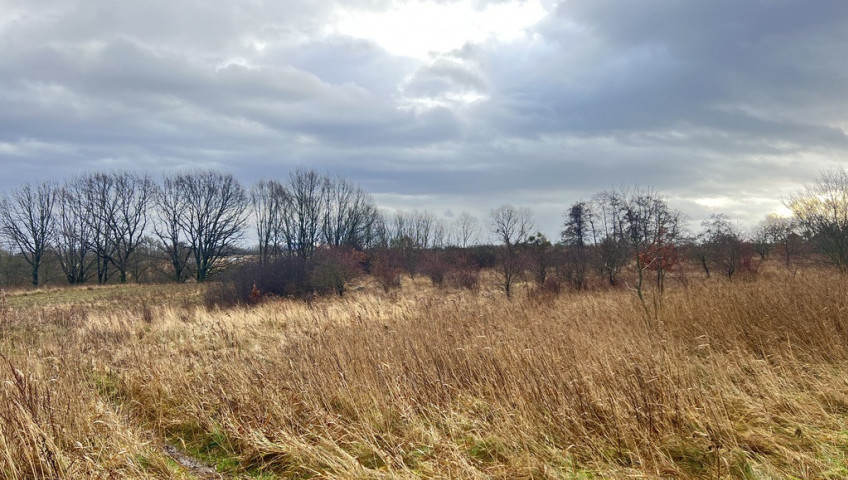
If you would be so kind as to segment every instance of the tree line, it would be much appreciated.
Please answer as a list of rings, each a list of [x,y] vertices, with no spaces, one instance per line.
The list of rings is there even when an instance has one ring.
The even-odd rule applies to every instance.
[[[343,248],[360,251],[381,246],[410,250],[445,246],[453,242],[467,246],[477,241],[479,227],[475,218],[464,212],[452,225],[428,212],[397,212],[390,214],[379,211],[370,195],[348,179],[305,169],[293,170],[285,180],[262,180],[246,189],[233,175],[209,170],[169,174],[156,183],[149,175],[123,171],[87,173],[61,183],[25,184],[0,196],[0,268],[9,283],[16,269],[12,265],[25,263],[31,285],[40,285],[45,264],[57,265],[68,284],[120,282],[140,279],[142,267],[149,270],[153,266],[166,277],[182,283],[190,278],[201,282],[217,274],[237,257],[254,256],[266,263],[289,257],[310,259],[320,247]]]
[[[453,274],[462,284],[474,284],[468,273],[484,268],[495,269],[508,296],[517,280],[529,277],[541,286],[568,285],[581,290],[594,282],[618,286],[624,273],[641,298],[647,286],[661,290],[667,277],[688,258],[708,276],[716,273],[730,277],[756,268],[754,257],[763,259],[777,251],[787,267],[797,263],[799,258],[823,258],[843,269],[848,269],[848,174],[843,170],[824,172],[815,183],[801,188],[786,201],[794,217],[770,216],[745,233],[724,214],[714,214],[703,222],[697,235],[687,233],[685,215],[670,206],[662,195],[650,189],[628,188],[604,191],[564,209],[561,235],[553,242],[536,230],[530,208],[505,205],[491,211],[487,224],[464,212],[450,222],[427,211],[382,212],[368,193],[348,179],[299,168],[282,180],[262,180],[246,188],[233,175],[209,170],[168,174],[157,182],[148,175],[128,172],[87,173],[61,183],[25,184],[0,196],[0,270],[10,284],[14,265],[25,266],[31,285],[40,285],[45,264],[55,265],[69,284],[139,281],[151,269],[177,282],[208,280],[230,265],[249,259],[265,265],[292,259],[323,266],[322,275],[338,277],[333,283],[345,282],[343,272],[356,268],[330,269],[329,264],[359,263],[388,286],[398,283],[400,274],[426,274],[436,283]],[[496,245],[482,245],[481,238],[488,230]],[[365,256],[349,256],[350,252],[368,252]]]
[[[168,264],[167,276],[181,282],[191,278],[202,282],[225,267],[229,257],[243,250],[241,243],[249,226],[255,224],[259,239],[260,255],[270,257],[285,252],[308,256],[320,241],[360,248],[366,244],[376,210],[369,196],[348,181],[304,170],[292,172],[286,183],[262,181],[247,190],[233,175],[212,171],[197,171],[167,175],[158,184],[149,175],[123,172],[85,174],[62,183],[26,184],[4,195],[0,201],[0,235],[12,251],[27,264],[33,286],[41,283],[40,272],[48,256],[57,262],[68,283],[127,281],[128,273],[142,250],[161,264]]]

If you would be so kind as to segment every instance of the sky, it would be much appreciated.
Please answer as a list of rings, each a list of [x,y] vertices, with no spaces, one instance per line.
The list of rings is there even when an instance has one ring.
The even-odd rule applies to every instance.
[[[66,179],[83,172],[107,170],[147,171],[156,177],[171,171],[211,168],[233,173],[248,185],[261,178],[284,179],[293,168],[305,167],[342,175],[365,188],[382,208],[407,210],[424,209],[449,218],[467,210],[485,223],[490,210],[506,203],[533,209],[539,230],[556,239],[567,207],[600,191],[636,185],[653,188],[689,217],[693,229],[711,213],[725,213],[745,227],[774,212],[787,213],[782,200],[825,170],[844,167],[848,158],[848,3],[843,0],[531,0],[335,1],[313,0],[126,0],[0,0],[0,192],[27,182]]]

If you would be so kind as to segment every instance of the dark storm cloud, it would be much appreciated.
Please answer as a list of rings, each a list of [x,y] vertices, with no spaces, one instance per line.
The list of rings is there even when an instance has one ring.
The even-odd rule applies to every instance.
[[[0,84],[0,190],[34,178],[65,178],[83,169],[136,168],[156,173],[175,168],[210,167],[232,170],[245,180],[286,175],[291,166],[306,165],[347,175],[387,201],[425,198],[436,211],[469,209],[482,216],[491,208],[509,202],[536,207],[548,234],[558,231],[559,214],[571,202],[622,184],[654,185],[697,217],[707,213],[703,198],[723,198],[730,213],[750,223],[779,204],[781,195],[847,157],[848,67],[842,57],[848,46],[848,5],[840,1],[637,1],[573,0],[549,4],[552,12],[521,39],[503,42],[495,38],[423,59],[397,57],[372,40],[347,37],[330,28],[339,6],[331,2],[226,2],[0,1]],[[343,8],[377,11],[397,5],[388,1],[343,2]]]
[[[512,55],[499,57],[504,63],[492,69],[504,76],[502,98],[515,103],[505,106],[505,112],[526,111],[528,115],[515,117],[518,122],[536,112],[545,122],[532,122],[528,129],[564,130],[588,134],[678,127],[688,125],[787,138],[797,134],[803,143],[824,141],[845,147],[845,136],[829,127],[823,109],[842,118],[837,108],[826,109],[831,100],[844,98],[846,68],[827,56],[823,59],[819,48],[834,43],[845,45],[845,7],[834,2],[831,9],[800,2],[637,2],[571,1],[560,4],[557,15],[540,27],[547,49],[528,47]],[[515,62],[514,55],[533,57],[539,62]],[[539,73],[535,82],[526,83],[524,74]],[[580,29],[560,26],[567,21],[580,25]],[[803,115],[811,107],[816,109],[816,117]],[[525,72],[515,71],[518,64]]]

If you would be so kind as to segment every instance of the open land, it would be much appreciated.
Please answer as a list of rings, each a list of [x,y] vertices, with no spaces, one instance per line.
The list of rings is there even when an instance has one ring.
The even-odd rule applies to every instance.
[[[405,279],[402,289],[386,292],[367,281],[344,296],[310,300],[270,299],[252,307],[218,308],[204,305],[204,285],[132,285],[7,292],[0,302],[0,467],[3,478],[527,478],[574,479],[605,478],[847,478],[848,467],[848,280],[837,272],[812,270],[792,274],[774,269],[749,278],[693,280],[675,284],[645,307],[629,288],[550,294],[522,288],[509,300],[491,284],[472,291],[432,287],[424,278]]]

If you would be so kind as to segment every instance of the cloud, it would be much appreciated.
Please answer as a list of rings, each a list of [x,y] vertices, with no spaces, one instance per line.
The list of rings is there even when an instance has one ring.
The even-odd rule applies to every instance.
[[[467,1],[413,2],[391,1],[183,2],[5,1],[0,32],[0,190],[34,179],[68,177],[81,170],[133,167],[157,173],[175,168],[212,167],[231,170],[247,181],[269,176],[284,177],[291,167],[303,165],[338,172],[362,184],[390,207],[468,210],[483,218],[490,208],[509,202],[537,208],[541,226],[550,236],[559,230],[560,214],[571,202],[623,184],[653,185],[697,219],[713,208],[726,208],[747,223],[780,206],[781,197],[825,168],[842,165],[848,151],[848,66],[842,58],[848,43],[848,5],[834,0],[813,3],[797,1],[710,2],[574,0],[563,2]],[[428,20],[461,10],[490,15],[484,27],[492,29],[511,19],[490,12],[519,12],[501,35],[475,31],[416,57],[401,54],[381,37],[339,27],[347,19],[401,18],[417,25],[415,32],[397,31],[392,42],[416,32],[415,42],[427,41]],[[430,19],[410,17],[407,7],[425,4]]]
[[[420,68],[403,88],[404,93],[414,96],[437,98],[452,94],[471,94],[484,95],[487,90],[486,82],[481,73],[476,67],[460,60],[448,57],[440,57],[430,64]]]

